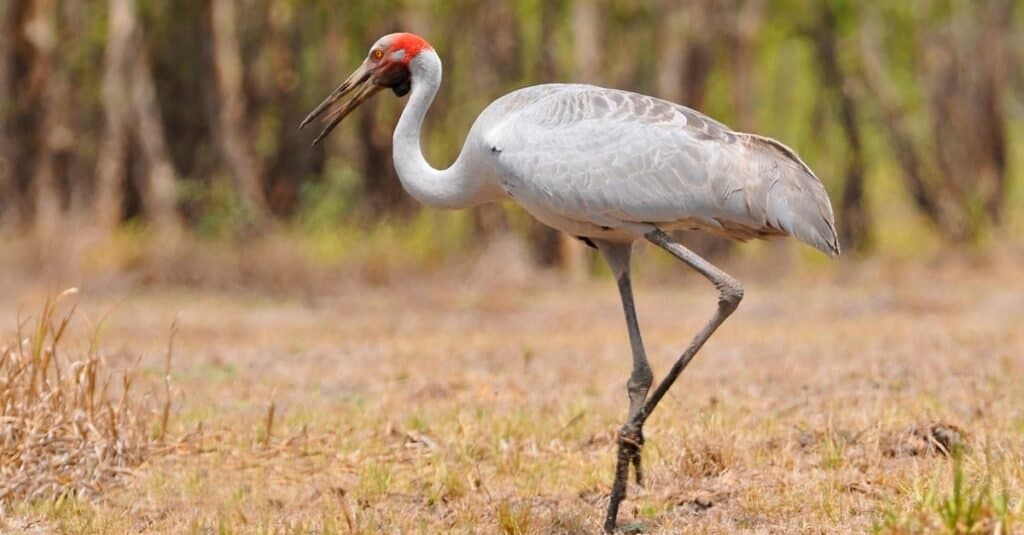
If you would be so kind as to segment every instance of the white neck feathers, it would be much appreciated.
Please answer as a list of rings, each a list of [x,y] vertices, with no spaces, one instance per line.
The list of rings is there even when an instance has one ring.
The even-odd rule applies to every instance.
[[[434,50],[422,50],[410,63],[411,87],[409,99],[394,132],[393,141],[393,157],[396,170],[404,189],[423,204],[439,208],[459,208],[470,207],[493,199],[492,187],[485,178],[474,174],[464,165],[460,165],[462,157],[446,170],[435,169],[426,160],[421,149],[421,131],[424,118],[437,93],[442,77],[442,68],[440,59]]]

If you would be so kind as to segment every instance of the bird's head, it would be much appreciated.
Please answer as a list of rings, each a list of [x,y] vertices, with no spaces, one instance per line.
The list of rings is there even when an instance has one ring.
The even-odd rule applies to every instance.
[[[319,116],[324,115],[325,127],[312,143],[316,145],[330,133],[341,120],[362,103],[384,88],[391,88],[397,96],[404,96],[411,90],[410,62],[423,50],[433,50],[428,42],[415,34],[407,33],[393,33],[380,38],[373,45],[361,65],[301,122],[300,129],[304,127]],[[345,95],[353,95],[350,99],[344,100]]]

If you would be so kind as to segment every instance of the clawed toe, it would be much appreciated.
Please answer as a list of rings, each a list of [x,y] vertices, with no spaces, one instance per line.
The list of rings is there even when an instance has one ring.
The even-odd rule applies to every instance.
[[[621,447],[627,458],[628,464],[633,466],[636,484],[643,487],[642,451],[645,439],[641,428],[634,429],[624,429],[620,431],[618,439]]]
[[[642,450],[644,442],[644,438],[641,430],[639,430],[635,439],[637,446],[632,457],[631,462],[634,468],[635,480],[638,486],[644,486],[644,478],[642,466]]]

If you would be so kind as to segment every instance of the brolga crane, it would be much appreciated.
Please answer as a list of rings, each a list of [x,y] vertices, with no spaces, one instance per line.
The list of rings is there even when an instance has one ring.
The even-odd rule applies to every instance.
[[[384,88],[409,98],[393,134],[393,161],[404,189],[423,204],[441,208],[461,208],[512,199],[542,223],[576,237],[600,252],[617,280],[632,352],[632,372],[627,382],[629,411],[617,438],[617,466],[603,529],[613,531],[632,467],[638,484],[642,484],[641,450],[644,444],[643,424],[694,355],[740,303],[744,291],[737,280],[671,238],[667,231],[689,228],[736,240],[790,235],[834,257],[840,252],[831,204],[822,183],[794,151],[774,139],[736,131],[690,108],[641,94],[580,84],[544,84],[516,90],[494,101],[477,118],[456,161],[445,170],[434,169],[420,150],[422,122],[441,84],[442,66],[438,55],[424,39],[411,33],[394,33],[375,41],[362,64],[302,121],[300,128],[323,115],[325,126],[313,143],[317,144],[356,107]],[[659,246],[709,280],[720,292],[716,311],[649,396],[653,375],[646,356],[634,307],[630,276],[632,242],[643,239]]]

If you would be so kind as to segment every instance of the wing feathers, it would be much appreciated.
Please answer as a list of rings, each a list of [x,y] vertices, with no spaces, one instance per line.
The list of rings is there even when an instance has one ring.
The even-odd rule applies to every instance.
[[[755,183],[770,183],[763,198],[767,223],[832,256],[838,255],[840,251],[831,203],[821,181],[791,148],[773,139],[753,134],[739,134],[755,167],[755,173],[751,178]]]
[[[651,223],[667,228],[698,228],[740,240],[787,233],[833,256],[839,252],[831,205],[822,183],[792,149],[770,138],[737,132],[693,109],[639,94],[584,85],[542,85],[520,90],[498,100],[482,116],[482,136],[488,146],[502,149],[491,154],[503,184],[516,192],[516,200],[533,213],[614,228],[617,223]]]

